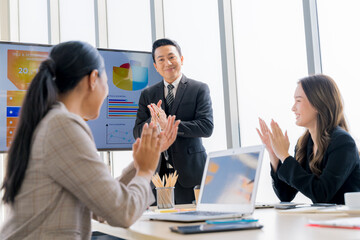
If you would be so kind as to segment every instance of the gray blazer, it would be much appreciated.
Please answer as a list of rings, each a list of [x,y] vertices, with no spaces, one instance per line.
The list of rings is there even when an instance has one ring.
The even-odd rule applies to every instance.
[[[13,205],[9,205],[10,213],[7,217],[0,234],[0,239],[47,239],[90,239],[91,229],[91,211],[105,219],[111,225],[115,226],[128,227],[138,219],[144,211],[154,200],[149,184],[150,180],[143,177],[135,176],[136,171],[132,164],[124,171],[119,181],[115,180],[110,174],[107,167],[99,157],[88,125],[77,115],[70,113],[63,104],[59,103],[50,111],[40,123],[34,134],[30,160],[21,189],[16,197]]]

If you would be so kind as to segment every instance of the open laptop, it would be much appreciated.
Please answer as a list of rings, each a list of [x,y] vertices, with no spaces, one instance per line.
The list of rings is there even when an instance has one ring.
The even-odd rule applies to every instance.
[[[195,211],[171,213],[162,213],[148,216],[152,220],[156,220],[180,222],[196,222],[215,219],[232,218],[236,218],[252,214],[255,207],[255,201],[264,151],[264,145],[253,146],[234,149],[230,149],[223,151],[209,153],[204,170],[197,207]]]

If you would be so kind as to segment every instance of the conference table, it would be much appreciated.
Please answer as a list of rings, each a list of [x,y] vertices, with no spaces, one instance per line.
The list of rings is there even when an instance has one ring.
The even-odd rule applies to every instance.
[[[196,223],[187,224],[174,222],[154,221],[148,219],[148,214],[146,213],[136,222],[129,228],[113,227],[105,223],[99,223],[93,219],[92,225],[93,231],[97,231],[126,239],[156,240],[173,239],[171,240],[182,239],[191,239],[195,240],[199,239],[214,240],[240,239],[253,240],[294,240],[298,239],[309,240],[330,240],[334,239],[349,240],[360,239],[360,230],[348,229],[332,228],[314,227],[308,226],[309,220],[325,220],[348,217],[346,213],[285,213],[278,210],[271,208],[266,209],[255,209],[252,217],[259,220],[259,223],[263,225],[263,229],[222,232],[211,233],[191,234],[185,235],[171,232],[169,227],[173,226],[202,224]]]

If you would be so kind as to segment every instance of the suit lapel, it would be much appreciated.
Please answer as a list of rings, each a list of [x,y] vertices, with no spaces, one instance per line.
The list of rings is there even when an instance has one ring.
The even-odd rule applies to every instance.
[[[170,112],[171,115],[175,115],[175,113],[176,113],[183,96],[187,86],[187,79],[184,74],[181,79],[177,90],[176,93],[172,108]]]

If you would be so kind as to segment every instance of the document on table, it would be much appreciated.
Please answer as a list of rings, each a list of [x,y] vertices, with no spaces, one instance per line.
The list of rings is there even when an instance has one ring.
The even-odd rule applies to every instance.
[[[360,217],[355,217],[353,218],[340,218],[329,220],[309,220],[309,222],[308,226],[319,227],[341,228],[360,230]]]
[[[292,209],[284,210],[279,210],[276,212],[284,214],[307,213],[311,214],[316,213],[316,214],[321,213],[341,214],[360,216],[360,209],[351,209],[346,206],[341,205],[338,205],[334,206],[330,206],[326,207],[320,206],[321,207],[315,206],[300,206]]]

